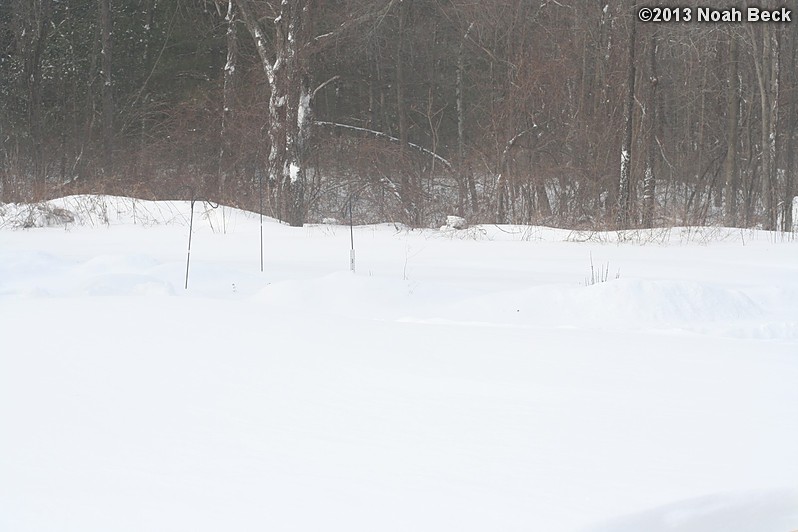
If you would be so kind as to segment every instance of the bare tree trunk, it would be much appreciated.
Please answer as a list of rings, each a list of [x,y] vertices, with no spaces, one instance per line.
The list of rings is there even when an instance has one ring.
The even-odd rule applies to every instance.
[[[404,151],[409,144],[408,121],[408,114],[405,90],[406,90],[405,59],[404,55],[409,14],[412,0],[399,0],[399,13],[396,62],[396,87],[397,109],[400,146],[400,150]],[[420,200],[418,193],[420,187],[415,181],[409,171],[402,170],[401,175],[401,185],[402,191],[401,195],[405,200],[403,207],[409,218],[412,225],[418,225],[420,212],[419,206]]]
[[[655,205],[656,181],[655,165],[656,161],[656,140],[658,104],[657,97],[657,88],[658,82],[656,57],[657,53],[657,36],[655,30],[650,37],[649,64],[649,91],[647,116],[648,126],[648,137],[643,196],[643,226],[649,228],[653,226]]]
[[[282,146],[282,154],[276,154],[273,149],[270,155],[271,176],[279,176],[279,187],[281,191],[281,207],[283,219],[293,226],[303,226],[306,214],[304,199],[306,178],[305,155],[306,142],[312,122],[309,91],[307,77],[304,66],[300,60],[300,42],[304,42],[303,37],[308,0],[296,0],[292,2],[283,1],[281,14],[284,18],[277,25],[278,57],[274,68],[277,91],[271,95],[270,107],[284,116],[284,122],[272,121],[269,126],[270,136],[278,147]]]
[[[787,145],[786,152],[785,173],[784,194],[782,214],[782,231],[793,231],[793,205],[795,193],[795,174],[798,170],[796,166],[795,145],[798,141],[795,137],[798,129],[798,98],[793,96],[787,112],[787,119],[784,130]],[[792,86],[794,90],[798,85],[798,25],[793,24],[790,42],[792,50],[791,71]]]
[[[235,0],[243,19],[255,42],[270,89],[269,112],[270,118],[267,133],[270,141],[269,168],[269,177],[277,187],[279,198],[279,216],[293,226],[302,226],[306,216],[305,192],[306,174],[304,154],[312,123],[311,114],[311,97],[304,58],[300,56],[303,44],[307,43],[308,19],[310,12],[310,0],[282,0],[279,15],[273,22],[275,27],[270,50],[267,34],[258,15],[257,4],[254,0]]]
[[[595,71],[596,77],[594,87],[600,87],[600,98],[592,98],[595,105],[593,111],[595,116],[609,99],[609,84],[607,81],[607,74],[610,68],[610,59],[612,55],[613,42],[612,39],[615,27],[615,22],[622,9],[623,3],[619,1],[617,15],[612,17],[608,3],[603,10],[602,8],[598,31],[598,48],[597,52],[598,66]]]
[[[507,223],[507,205],[509,202],[510,187],[508,183],[507,176],[509,169],[509,157],[512,149],[520,138],[526,135],[529,132],[525,130],[516,134],[506,143],[503,151],[499,158],[499,174],[497,178],[497,211],[496,224],[502,224]]]
[[[508,190],[505,174],[505,170],[503,167],[501,172],[497,178],[497,211],[496,224],[503,224],[507,223],[507,214]]]
[[[113,174],[114,128],[113,130],[114,108],[112,72],[112,44],[113,26],[111,12],[110,0],[100,0],[100,19],[102,47],[102,91],[103,155],[103,174],[107,176]]]
[[[776,192],[778,185],[778,168],[777,145],[779,126],[780,82],[780,32],[777,28],[768,26],[770,48],[769,53],[771,58],[770,81],[771,98],[769,112],[769,126],[767,142],[768,159],[770,166],[766,188],[763,182],[763,193],[766,197],[765,208],[767,228],[775,229],[777,216],[776,207]]]
[[[399,24],[397,48],[396,69],[396,82],[397,110],[399,125],[399,137],[401,141],[402,150],[407,145],[408,139],[408,127],[407,112],[404,92],[405,88],[404,61],[403,55],[408,12],[412,0],[399,0]]]
[[[228,178],[234,171],[233,143],[231,138],[230,127],[234,120],[236,108],[235,97],[238,76],[236,70],[238,58],[238,38],[237,34],[238,14],[233,0],[228,0],[226,19],[227,27],[226,37],[227,49],[227,59],[224,70],[223,103],[220,136],[220,144],[219,165],[217,182],[211,184],[211,192],[218,196],[221,200],[225,199],[226,187]]]
[[[761,187],[763,207],[763,228],[767,230],[774,229],[776,220],[774,194],[776,171],[776,140],[779,96],[778,94],[779,64],[778,56],[779,52],[778,34],[770,24],[762,24],[762,51],[755,50],[755,66],[760,95],[761,128]]]
[[[44,158],[44,149],[42,107],[42,58],[46,44],[48,27],[50,15],[50,0],[33,0],[30,4],[28,16],[30,24],[23,28],[23,36],[26,31],[31,31],[30,40],[25,39],[24,62],[24,73],[27,85],[29,132],[30,130],[33,178],[34,184],[43,185],[45,181],[46,171],[46,162]]]
[[[144,173],[144,168],[147,160],[146,143],[146,138],[148,119],[148,115],[146,107],[150,97],[149,94],[145,93],[152,54],[152,32],[158,0],[145,0],[142,5],[142,12],[145,22],[144,28],[142,62],[141,83],[140,94],[144,92],[141,102],[141,107],[139,111],[139,128],[137,158],[137,163],[134,171],[137,178],[141,178]]]
[[[785,169],[784,197],[782,211],[782,231],[792,231],[793,227],[793,205],[795,193],[795,176],[796,168],[795,145],[796,141],[795,137],[796,129],[796,104],[794,99],[789,107],[788,122],[786,126],[787,143]]]
[[[535,194],[537,202],[537,214],[545,218],[551,216],[552,212],[551,205],[549,200],[545,182],[538,180],[535,185]]]
[[[688,200],[685,215],[688,221],[697,225],[703,225],[706,220],[704,214],[704,206],[701,201],[705,184],[705,177],[707,174],[704,163],[704,157],[705,151],[704,146],[705,128],[706,122],[705,118],[706,106],[707,82],[708,73],[706,69],[702,69],[699,110],[697,124],[698,131],[695,141],[696,152],[694,178],[694,188]],[[691,216],[690,209],[694,204],[694,215]]]
[[[456,98],[458,133],[458,158],[460,167],[459,186],[460,190],[458,203],[462,212],[463,203],[467,203],[466,195],[470,197],[471,210],[475,213],[478,207],[476,188],[473,176],[470,168],[465,163],[465,118],[464,85],[465,57],[465,44],[474,26],[473,21],[466,31],[460,43],[458,54],[457,72],[456,81]]]
[[[727,150],[724,163],[725,199],[725,212],[726,224],[732,228],[738,224],[737,210],[737,197],[739,185],[737,173],[737,156],[739,109],[740,105],[738,82],[738,66],[739,52],[737,36],[731,33],[729,48],[729,77],[727,89]]]
[[[627,228],[631,221],[632,204],[631,185],[631,171],[634,103],[636,71],[635,66],[635,49],[636,31],[635,16],[632,16],[628,48],[627,83],[627,93],[624,111],[624,121],[625,125],[623,145],[621,151],[619,189],[617,209],[617,224],[619,228]]]
[[[10,183],[8,177],[9,164],[8,163],[8,152],[4,142],[8,137],[6,130],[5,116],[0,115],[0,198],[0,205],[9,201],[10,201]]]

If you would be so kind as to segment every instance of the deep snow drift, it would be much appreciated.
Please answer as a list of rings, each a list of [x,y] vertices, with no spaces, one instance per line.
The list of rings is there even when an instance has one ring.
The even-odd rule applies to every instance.
[[[740,230],[680,229],[625,233],[578,233],[543,228],[481,226],[458,231],[409,231],[391,224],[354,228],[358,273],[349,272],[349,227],[321,225],[295,229],[267,219],[264,224],[265,272],[260,273],[258,216],[196,204],[188,291],[184,290],[189,204],[83,196],[54,201],[48,209],[0,206],[0,531],[300,530],[383,531],[727,531],[789,532],[798,528],[798,243],[788,235]],[[591,263],[608,281],[590,285]]]

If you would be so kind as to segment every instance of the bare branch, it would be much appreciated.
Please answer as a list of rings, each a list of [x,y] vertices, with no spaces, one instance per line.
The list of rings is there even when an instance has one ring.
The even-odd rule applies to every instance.
[[[274,68],[267,44],[266,39],[266,34],[254,11],[250,1],[244,0],[236,0],[238,6],[244,21],[248,29],[254,38],[257,50],[262,64],[270,84],[274,84]]]
[[[327,85],[332,82],[338,79],[340,79],[340,75],[336,75],[321,84],[314,89],[311,95],[311,99],[314,99],[317,93]]]
[[[375,29],[379,26],[390,11],[396,0],[390,0],[385,8],[379,11],[371,12],[346,21],[333,30],[315,37],[309,42],[307,46],[311,46],[319,48],[326,46],[328,42],[338,37],[342,34],[346,32],[357,28],[363,24],[375,19],[379,21],[375,25]]]
[[[321,126],[333,127],[352,130],[366,133],[398,143],[402,143],[400,139],[379,131],[338,123],[322,121],[315,121],[314,124]],[[452,170],[452,166],[449,161],[432,151],[416,144],[407,142],[407,145],[430,156],[444,164],[448,169]]]

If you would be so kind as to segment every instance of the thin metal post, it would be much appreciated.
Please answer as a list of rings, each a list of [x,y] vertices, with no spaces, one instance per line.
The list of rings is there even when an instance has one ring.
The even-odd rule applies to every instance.
[[[264,264],[263,241],[263,188],[262,184],[263,178],[262,171],[259,174],[259,197],[260,203],[259,207],[260,227],[260,271],[263,272],[264,270]]]
[[[192,193],[192,198],[190,204],[190,223],[188,243],[187,258],[186,266],[185,285],[184,289],[188,289],[189,270],[190,262],[191,244],[193,228],[193,220],[194,208],[195,200]]]
[[[350,251],[350,269],[354,274],[355,270],[355,255],[353,233],[353,216],[352,201],[352,197],[350,196],[349,202],[350,242],[351,246]]]

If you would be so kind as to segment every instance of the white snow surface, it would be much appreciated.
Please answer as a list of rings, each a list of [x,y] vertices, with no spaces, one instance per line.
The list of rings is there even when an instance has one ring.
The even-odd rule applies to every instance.
[[[359,531],[792,532],[798,527],[798,243],[791,235],[741,230],[680,228],[647,232],[581,233],[536,227],[478,226],[462,231],[409,230],[393,224],[355,227],[357,274],[349,272],[349,227],[326,225],[291,228],[267,218],[264,225],[265,272],[260,273],[258,216],[196,203],[188,291],[184,287],[190,204],[86,196],[58,199],[45,206],[0,205],[0,531]],[[607,281],[590,285],[591,260],[595,271],[607,271]],[[55,207],[70,216],[46,216]]]

